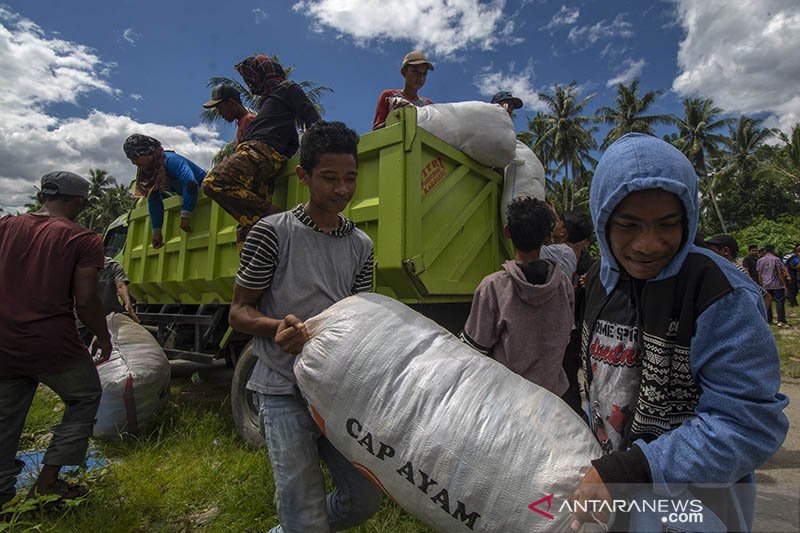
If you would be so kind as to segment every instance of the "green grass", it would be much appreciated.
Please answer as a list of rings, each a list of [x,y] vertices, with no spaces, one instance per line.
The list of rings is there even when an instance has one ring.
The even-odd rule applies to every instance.
[[[787,320],[791,327],[787,328],[779,328],[771,326],[780,353],[781,361],[781,371],[783,375],[793,378],[800,378],[800,307],[789,307],[787,304],[786,308]]]
[[[266,531],[277,523],[274,502],[273,481],[266,450],[251,450],[237,439],[231,420],[227,384],[182,378],[173,380],[171,401],[156,427],[138,439],[108,443],[94,439],[93,444],[109,461],[109,465],[99,472],[81,475],[78,480],[91,486],[91,492],[79,503],[59,512],[28,512],[19,516],[13,530],[84,532]],[[26,422],[26,437],[20,444],[21,451],[40,449],[46,444],[42,437],[60,417],[58,397],[42,386]],[[385,497],[381,512],[355,531],[374,533],[399,532],[425,532],[429,530]],[[0,533],[6,529],[0,523]]]

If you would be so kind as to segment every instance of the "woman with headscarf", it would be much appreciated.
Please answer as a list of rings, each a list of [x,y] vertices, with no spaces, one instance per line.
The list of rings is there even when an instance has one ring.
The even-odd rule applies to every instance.
[[[164,218],[163,193],[176,193],[181,195],[183,200],[181,210],[180,228],[187,233],[191,232],[190,215],[196,204],[198,193],[198,188],[202,183],[206,175],[205,171],[188,159],[171,151],[165,151],[157,139],[141,134],[133,134],[126,139],[123,148],[126,156],[137,168],[134,198],[147,198],[153,234],[152,244],[155,249],[163,245],[162,227]]]
[[[235,67],[249,87],[252,93],[261,97],[260,109],[256,116],[249,124],[235,153],[212,169],[203,183],[203,192],[215,201],[238,222],[237,241],[240,249],[249,230],[260,218],[280,211],[271,204],[272,177],[281,169],[287,159],[293,156],[300,147],[296,123],[308,127],[320,120],[320,115],[301,87],[287,79],[283,68],[277,61],[265,55],[255,55],[245,59]]]

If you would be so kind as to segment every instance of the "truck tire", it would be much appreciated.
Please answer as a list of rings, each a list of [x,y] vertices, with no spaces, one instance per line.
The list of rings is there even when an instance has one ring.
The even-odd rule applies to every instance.
[[[265,446],[264,440],[260,433],[256,399],[253,392],[246,389],[246,386],[256,362],[257,358],[253,352],[253,344],[251,340],[243,349],[237,360],[231,384],[231,403],[233,420],[239,437],[247,444],[254,448],[261,448]]]

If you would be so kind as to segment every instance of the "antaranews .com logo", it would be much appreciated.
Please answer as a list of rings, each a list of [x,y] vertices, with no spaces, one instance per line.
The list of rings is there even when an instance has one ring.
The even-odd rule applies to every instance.
[[[602,513],[609,515],[621,513],[633,513],[654,514],[660,516],[662,524],[698,524],[703,522],[703,506],[702,501],[695,499],[649,499],[645,498],[625,500],[588,500],[574,501],[567,499],[562,501],[555,513],[551,514],[555,497],[553,493],[529,504],[528,509],[552,520],[558,515],[580,512],[594,516],[598,516]]]

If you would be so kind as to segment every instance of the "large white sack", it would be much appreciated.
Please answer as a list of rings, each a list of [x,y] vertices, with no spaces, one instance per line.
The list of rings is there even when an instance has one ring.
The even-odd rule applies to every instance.
[[[107,316],[107,323],[113,347],[110,359],[97,367],[103,391],[94,429],[94,437],[113,439],[124,433],[135,435],[154,420],[156,415],[164,409],[168,400],[170,379],[170,365],[162,349],[154,337],[143,327],[124,314],[114,313]]]
[[[501,198],[501,216],[503,225],[507,223],[506,209],[513,199],[523,197],[531,197],[545,201],[545,172],[542,164],[532,150],[517,139],[514,160],[505,167],[504,186]]]
[[[439,531],[484,531],[501,532],[564,531],[570,522],[570,512],[558,512],[566,497],[576,489],[591,460],[601,455],[600,447],[583,421],[558,397],[508,370],[501,364],[474,351],[440,326],[393,299],[372,293],[346,298],[306,322],[311,337],[293,366],[298,383],[325,435],[349,460],[408,512]],[[538,501],[537,508],[554,517],[550,519],[528,507]]]
[[[418,126],[468,155],[484,166],[503,168],[514,158],[516,136],[513,123],[507,112],[499,105],[473,101],[428,105],[417,109],[417,122]]]

